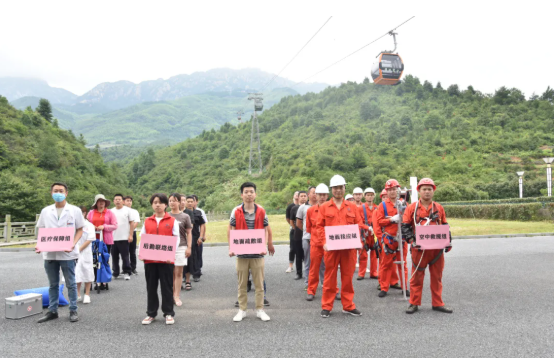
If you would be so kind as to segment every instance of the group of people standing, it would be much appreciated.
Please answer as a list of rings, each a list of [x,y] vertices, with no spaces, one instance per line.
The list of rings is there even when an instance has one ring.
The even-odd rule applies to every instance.
[[[382,203],[374,205],[375,190],[355,188],[351,200],[345,198],[346,182],[342,176],[336,175],[331,178],[329,187],[323,183],[295,193],[294,199],[299,201],[287,208],[287,222],[291,225],[289,264],[287,272],[291,272],[296,259],[296,280],[303,279],[308,301],[314,301],[320,281],[322,283],[321,316],[326,318],[330,316],[335,300],[341,300],[342,312],[355,316],[362,316],[354,302],[353,278],[358,264],[358,280],[363,280],[368,272],[370,278],[379,279],[379,297],[386,297],[390,288],[403,288],[410,299],[409,314],[417,312],[421,304],[422,288],[426,267],[430,272],[433,310],[452,314],[442,300],[442,273],[444,266],[444,252],[449,252],[451,248],[436,250],[421,250],[414,235],[416,225],[446,225],[447,221],[443,207],[432,200],[436,187],[430,178],[421,179],[417,187],[421,199],[407,206],[406,199],[398,199],[400,184],[394,179],[388,180],[381,195]],[[38,321],[43,322],[57,318],[60,268],[66,280],[70,303],[70,322],[78,321],[77,308],[81,283],[85,283],[85,303],[90,303],[90,285],[93,277],[90,242],[102,240],[112,254],[113,278],[122,275],[126,281],[136,274],[136,228],[140,221],[139,213],[132,208],[133,198],[116,193],[113,200],[115,207],[108,210],[111,202],[100,194],[96,196],[91,210],[87,213],[87,207],[78,208],[67,203],[68,188],[64,183],[54,183],[51,187],[51,194],[55,203],[42,210],[36,227],[43,228],[73,227],[75,231],[73,247],[65,252],[43,252],[44,265],[50,284],[48,313]],[[146,326],[155,320],[159,309],[158,284],[161,290],[161,308],[167,325],[174,324],[174,306],[181,306],[180,294],[183,281],[185,291],[192,288],[191,279],[196,282],[200,281],[207,219],[204,212],[197,208],[198,198],[192,195],[154,193],[149,200],[155,214],[146,218],[140,234],[175,236],[176,253],[174,260],[162,261],[143,260],[147,289],[147,316],[141,323]],[[254,283],[256,315],[263,321],[269,321],[270,317],[263,309],[267,306],[264,256],[275,252],[270,225],[264,208],[256,203],[257,191],[255,183],[247,182],[239,187],[243,203],[234,208],[230,216],[228,228],[229,256],[237,256],[236,266],[238,285],[238,312],[232,320],[239,323],[246,317],[247,293]],[[328,250],[325,227],[359,225],[362,249]],[[235,255],[231,248],[231,230],[255,230],[265,231],[265,247],[260,253]],[[412,257],[412,275],[408,278],[406,259],[409,243]],[[341,279],[340,291],[337,285],[337,275],[340,269]],[[95,286],[99,290],[110,288],[105,284]],[[403,261],[404,265],[397,271],[395,265]],[[411,295],[406,286],[410,281]],[[402,245],[403,258],[398,246]]]
[[[321,317],[328,318],[335,300],[341,300],[343,312],[356,316],[362,315],[354,303],[353,275],[358,266],[358,280],[363,280],[368,272],[370,278],[379,280],[379,298],[386,297],[390,288],[404,289],[411,302],[405,313],[411,314],[417,312],[421,303],[422,289],[425,269],[429,267],[431,281],[432,303],[433,310],[451,314],[453,309],[447,308],[442,300],[442,272],[444,268],[444,258],[443,253],[451,250],[451,245],[443,250],[421,250],[415,239],[415,227],[423,223],[427,225],[446,225],[447,221],[443,207],[432,200],[436,187],[432,179],[423,178],[416,187],[421,199],[407,206],[406,198],[399,198],[400,186],[397,180],[393,179],[388,180],[380,196],[382,201],[380,205],[374,205],[375,193],[374,188],[355,188],[352,193],[345,196],[346,182],[342,176],[336,174],[330,181],[332,197],[329,201],[329,187],[322,183],[305,191],[294,192],[293,203],[286,208],[286,219],[290,226],[290,241],[289,264],[286,273],[292,272],[294,261],[296,260],[296,280],[304,279],[304,286],[307,293],[306,300],[313,302],[320,280],[323,284]],[[360,236],[363,244],[362,249],[328,250],[326,244],[325,227],[346,225],[357,224],[360,229]],[[409,278],[406,260],[409,243],[413,262],[412,274]],[[403,256],[401,259],[397,235],[401,223],[402,250]],[[337,286],[337,275],[339,268],[341,276],[341,290]],[[398,274],[396,264],[401,261],[405,263]],[[407,288],[410,282],[411,293]]]
[[[43,252],[44,265],[49,281],[49,303],[48,312],[37,322],[41,323],[58,318],[60,269],[66,282],[69,298],[70,322],[78,321],[77,302],[91,303],[90,293],[92,282],[97,282],[97,272],[93,259],[92,244],[101,241],[112,258],[111,267],[112,277],[116,279],[122,277],[126,280],[130,280],[132,275],[138,275],[137,266],[137,227],[141,221],[138,211],[132,208],[133,197],[115,194],[113,200],[114,207],[110,209],[111,201],[101,194],[96,195],[90,211],[84,206],[79,208],[67,203],[68,187],[63,183],[52,183],[51,194],[55,203],[42,210],[37,224],[37,228],[58,228],[71,227],[76,229],[72,249],[64,252]],[[163,227],[172,227],[167,234],[178,238],[175,260],[170,262],[157,262],[145,260],[145,277],[147,285],[147,316],[142,323],[150,324],[156,316],[159,306],[157,288],[159,282],[162,295],[162,310],[168,324],[174,324],[174,305],[181,306],[180,294],[183,282],[185,290],[192,290],[191,277],[194,282],[200,281],[202,265],[203,244],[205,240],[205,226],[207,218],[203,210],[197,208],[198,198],[194,195],[185,196],[174,192],[168,197],[164,194],[156,193],[149,199],[155,214],[145,220],[141,233],[161,234],[159,226],[162,219],[169,222]],[[96,283],[94,290],[109,290],[109,283]],[[84,298],[81,297],[81,284],[84,284]],[[166,212],[168,205],[172,210]]]

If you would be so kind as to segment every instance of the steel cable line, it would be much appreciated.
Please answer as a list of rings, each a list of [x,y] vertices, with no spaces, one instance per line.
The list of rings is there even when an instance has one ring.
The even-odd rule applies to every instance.
[[[326,21],[315,33],[302,47],[292,58],[285,66],[266,83],[260,92],[262,92],[282,73],[298,56],[325,26],[331,20],[332,16],[330,16]],[[244,107],[238,112],[240,113],[244,113]]]
[[[292,88],[293,88],[306,81],[334,66],[351,56],[379,40],[386,36],[391,32],[395,30],[415,17],[416,16],[412,16],[412,17],[402,23],[394,28],[388,31],[374,40],[358,49],[337,61],[333,63],[312,75],[301,81],[295,84]]]

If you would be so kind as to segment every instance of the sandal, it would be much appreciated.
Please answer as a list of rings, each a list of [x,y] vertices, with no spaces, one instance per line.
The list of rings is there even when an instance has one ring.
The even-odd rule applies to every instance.
[[[174,297],[174,302],[176,306],[181,307],[182,305],[182,301],[178,298],[180,297]]]
[[[192,286],[190,282],[186,282],[185,285],[185,289],[186,291],[190,291],[192,288]]]

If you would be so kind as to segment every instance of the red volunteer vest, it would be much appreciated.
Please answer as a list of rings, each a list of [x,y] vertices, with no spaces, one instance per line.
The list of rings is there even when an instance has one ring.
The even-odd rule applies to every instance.
[[[245,218],[244,211],[244,204],[243,204],[235,209],[235,218],[236,224],[235,228],[238,230],[246,230],[248,229]],[[265,210],[260,206],[254,203],[255,209],[254,208],[255,218],[255,225],[254,229],[264,229],[264,220],[266,215]]]
[[[160,221],[159,226],[156,220],[155,215],[147,218],[144,223],[145,227],[146,234],[157,235],[173,236],[172,232],[175,221],[175,219],[166,212],[164,216]],[[147,260],[143,261],[147,264],[150,263],[164,263],[166,262],[158,261]]]

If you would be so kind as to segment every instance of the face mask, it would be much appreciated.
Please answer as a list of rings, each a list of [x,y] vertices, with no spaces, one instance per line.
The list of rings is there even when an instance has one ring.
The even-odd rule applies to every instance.
[[[54,193],[53,195],[52,193],[52,198],[57,202],[59,203],[64,201],[66,198],[65,194],[61,193]]]

